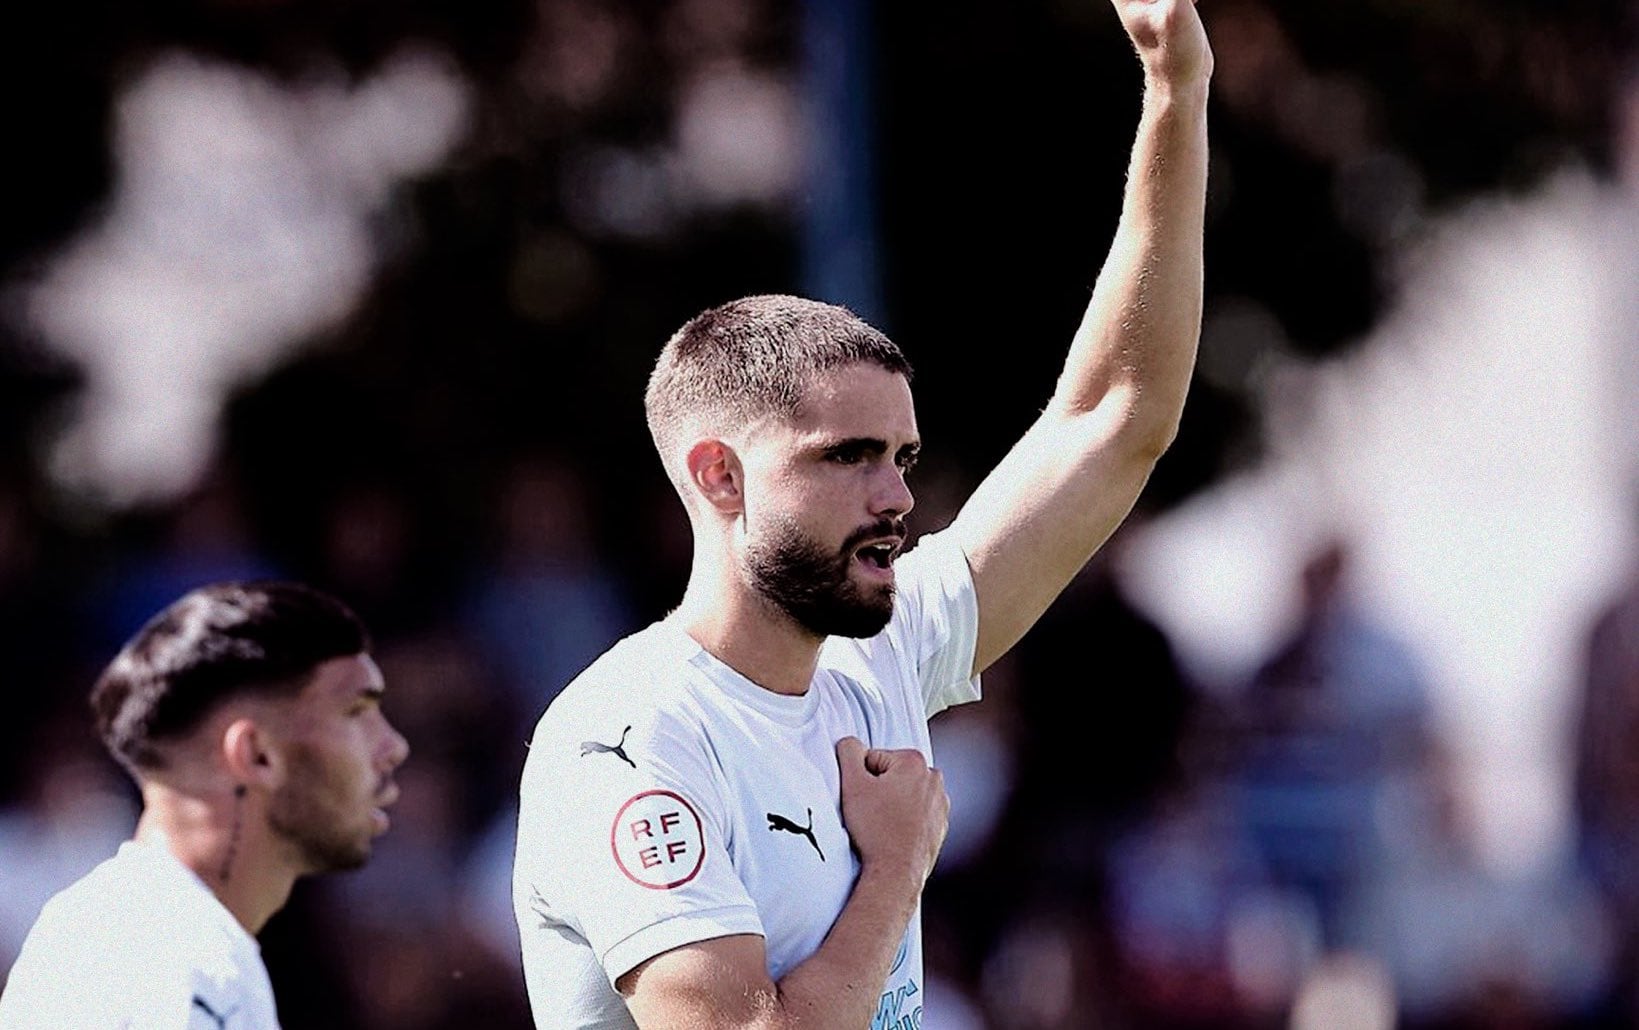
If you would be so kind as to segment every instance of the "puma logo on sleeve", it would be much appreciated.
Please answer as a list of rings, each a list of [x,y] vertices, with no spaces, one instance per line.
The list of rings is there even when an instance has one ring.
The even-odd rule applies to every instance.
[[[609,745],[594,740],[581,742],[580,753],[581,757],[596,753],[612,753],[636,770],[636,764],[631,760],[624,750],[624,742],[632,727],[628,725],[623,732],[618,743],[614,745]]]
[[[220,1014],[215,1011],[209,1003],[196,994],[192,998],[192,1007],[201,1011],[220,1028],[226,1028],[227,1021],[238,1009],[232,1009]]]
[[[807,811],[808,827],[800,826],[786,817],[771,812],[766,814],[769,824],[769,831],[782,831],[806,837],[823,862],[825,857],[812,830],[813,822],[812,811],[810,807]]]

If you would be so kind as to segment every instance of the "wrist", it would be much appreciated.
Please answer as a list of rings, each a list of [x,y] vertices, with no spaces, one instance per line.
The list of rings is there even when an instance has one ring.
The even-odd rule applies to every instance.
[[[914,898],[919,896],[929,871],[925,864],[919,864],[910,856],[902,853],[874,858],[861,857],[860,885],[868,882],[885,891]]]
[[[1210,73],[1204,70],[1196,74],[1183,76],[1146,72],[1144,79],[1144,104],[1149,107],[1167,110],[1179,110],[1190,111],[1205,108],[1209,93]]]

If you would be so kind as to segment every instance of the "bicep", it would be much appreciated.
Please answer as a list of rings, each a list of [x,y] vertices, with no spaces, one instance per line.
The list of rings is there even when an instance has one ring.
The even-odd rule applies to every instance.
[[[617,978],[616,987],[639,1027],[683,1030],[715,1030],[719,1028],[769,1028],[781,1026],[778,990],[767,972],[765,938],[752,934],[739,934],[692,943],[657,955]]]
[[[1077,417],[1049,413],[1037,421],[975,491],[950,528],[970,561],[979,613],[974,673],[982,672],[1017,642],[1129,513],[1151,470],[1155,457],[1130,444],[1124,433],[1119,405],[1112,404]]]

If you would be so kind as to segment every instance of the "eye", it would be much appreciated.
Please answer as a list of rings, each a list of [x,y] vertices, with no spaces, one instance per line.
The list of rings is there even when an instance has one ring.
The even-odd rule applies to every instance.
[[[844,445],[827,451],[825,457],[827,461],[841,465],[857,465],[866,457],[864,447],[853,445]]]
[[[907,473],[916,467],[919,460],[919,452],[915,451],[905,451],[896,456],[896,463],[902,473]]]

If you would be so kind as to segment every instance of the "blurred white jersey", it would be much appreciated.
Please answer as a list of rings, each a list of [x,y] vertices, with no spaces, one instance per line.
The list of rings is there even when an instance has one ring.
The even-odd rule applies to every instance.
[[[896,564],[897,595],[890,625],[874,638],[827,640],[807,694],[788,697],[763,689],[711,656],[674,621],[662,621],[618,643],[563,691],[537,725],[522,779],[514,900],[533,1015],[539,1028],[631,1028],[635,1025],[613,985],[618,977],[657,954],[691,943],[738,933],[764,936],[770,975],[775,981],[815,952],[850,896],[859,867],[841,818],[836,741],[854,735],[875,748],[916,748],[932,762],[927,718],[951,705],[978,699],[978,678],[970,676],[976,647],[977,605],[966,559],[954,541],[929,536]],[[873,1030],[918,1027],[924,986],[919,916],[913,919],[878,1004]]]
[[[48,902],[30,932],[0,998],[0,1029],[22,1030],[279,1030],[274,1000],[258,944],[192,871],[183,866],[162,842],[125,842],[116,854]]]

